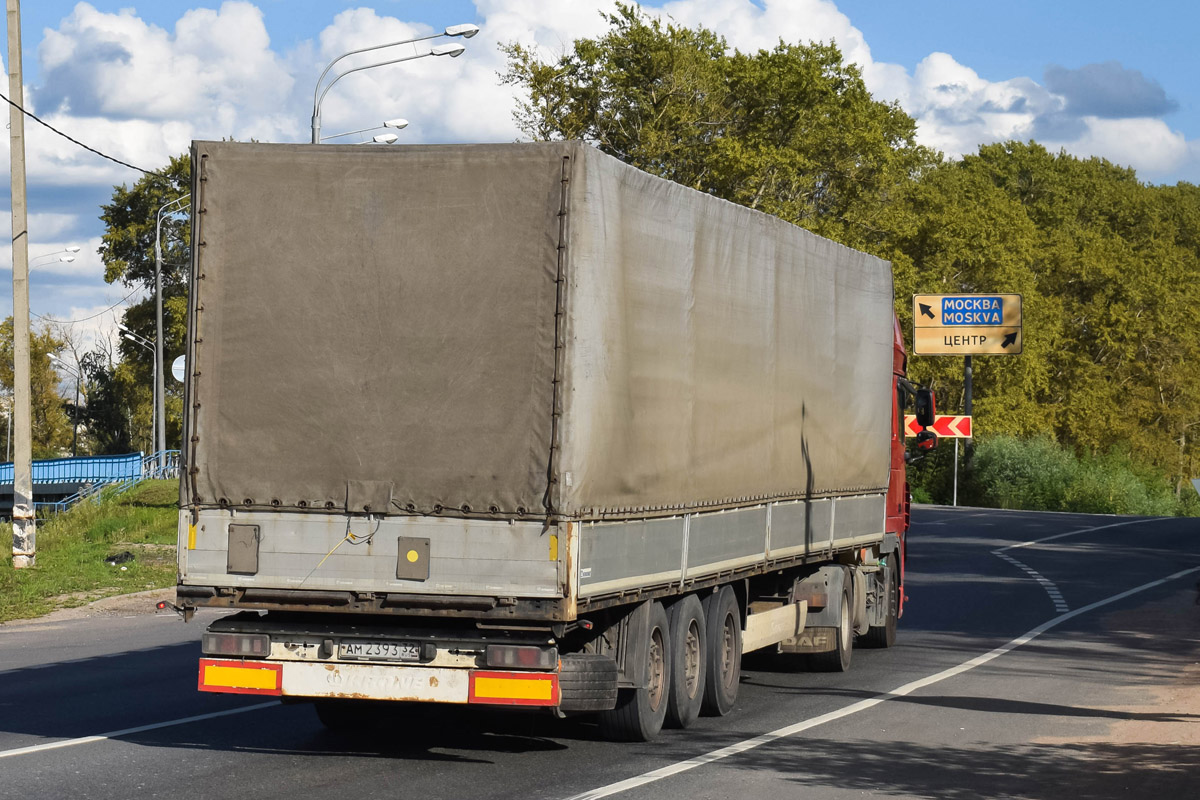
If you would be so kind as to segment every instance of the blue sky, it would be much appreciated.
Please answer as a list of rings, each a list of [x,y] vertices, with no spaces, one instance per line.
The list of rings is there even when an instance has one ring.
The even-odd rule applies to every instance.
[[[484,29],[460,59],[425,59],[348,78],[331,91],[325,110],[325,132],[354,130],[400,115],[412,121],[401,141],[506,141],[520,136],[511,120],[512,92],[497,85],[498,41],[520,40],[551,57],[578,36],[594,35],[604,29],[598,13],[610,0],[485,0],[344,2],[340,0],[24,0],[26,105],[80,139],[135,164],[155,168],[196,138],[253,138],[263,141],[307,141],[313,81],[332,56],[357,47],[409,37],[459,22],[475,22]],[[646,10],[712,28],[741,50],[769,46],[777,40],[838,40],[847,58],[862,65],[866,82],[877,97],[896,101],[918,120],[921,140],[955,157],[985,142],[1032,138],[1082,156],[1098,155],[1136,168],[1144,181],[1200,181],[1200,58],[1191,39],[1200,27],[1200,12],[1190,3],[1148,3],[1139,8],[1106,0],[1009,0],[1003,4],[950,0],[655,0]],[[130,290],[104,285],[96,249],[102,229],[97,214],[116,183],[136,181],[137,174],[91,156],[28,123],[31,255],[45,255],[33,273],[33,311],[76,322],[69,328],[89,339],[110,337],[121,308],[106,310]],[[60,263],[53,254],[68,246],[82,247],[74,263]],[[9,286],[11,253],[0,254],[0,281]],[[12,298],[5,296],[0,314],[9,314]],[[0,158],[7,182],[7,148]]]

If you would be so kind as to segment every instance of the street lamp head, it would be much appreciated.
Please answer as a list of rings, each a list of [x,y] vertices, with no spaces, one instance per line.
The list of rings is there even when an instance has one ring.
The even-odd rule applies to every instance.
[[[72,253],[77,253],[81,250],[80,246],[76,246],[72,245],[64,248],[67,252]]]
[[[75,256],[71,255],[64,255],[59,257],[58,261],[65,263],[75,262]]]
[[[373,137],[372,141],[377,144],[391,144],[398,140],[398,135],[391,133],[386,133],[384,134],[380,134]]]
[[[445,27],[444,35],[449,36],[461,36],[468,39],[476,35],[480,30],[478,26],[473,24],[462,24]]]
[[[384,122],[384,126],[389,128],[402,129],[406,128],[409,124],[408,120],[400,118],[389,120]]]
[[[465,46],[460,43],[454,43],[452,44],[440,45],[436,46],[431,49],[431,54],[435,56],[444,56],[457,57],[465,51]]]

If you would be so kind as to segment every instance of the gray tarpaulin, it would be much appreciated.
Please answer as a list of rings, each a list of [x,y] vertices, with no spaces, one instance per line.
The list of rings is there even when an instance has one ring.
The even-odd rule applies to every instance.
[[[426,512],[442,508],[541,512],[550,447],[557,253],[563,160],[546,148],[524,145],[460,147],[376,147],[202,143],[195,144],[198,218],[196,360],[200,373],[194,386],[197,482],[200,501],[346,508],[348,491],[382,513],[389,484],[394,504]]]
[[[847,248],[782,221],[643,173],[596,151],[581,147],[573,174],[569,220],[569,342],[562,473],[564,511],[737,505],[755,499],[886,489],[889,463],[893,326],[891,271],[888,263]]]
[[[194,144],[197,219],[191,353],[198,375],[189,388],[189,433],[197,437],[188,465],[198,468],[187,502],[317,509],[389,505],[393,512],[542,514],[546,497],[560,513],[583,517],[743,504],[766,498],[879,490],[887,485],[891,400],[892,291],[889,265],[779,221],[640,172],[579,143],[375,147],[201,143]],[[554,484],[548,484],[555,431]]]

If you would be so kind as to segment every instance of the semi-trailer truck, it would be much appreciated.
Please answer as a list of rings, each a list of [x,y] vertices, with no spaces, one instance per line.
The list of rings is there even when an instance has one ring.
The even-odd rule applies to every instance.
[[[911,400],[927,425],[932,423],[932,393],[909,384],[889,264],[770,216],[642,172],[581,142],[363,147],[196,142],[192,146],[194,207],[176,606],[188,620],[198,608],[232,609],[203,632],[198,689],[312,701],[325,725],[355,726],[387,700],[542,707],[559,714],[597,714],[605,736],[635,741],[735,707],[742,654],[760,649],[790,654],[814,669],[846,670],[855,644],[890,647],[901,615],[909,508],[903,414]]]

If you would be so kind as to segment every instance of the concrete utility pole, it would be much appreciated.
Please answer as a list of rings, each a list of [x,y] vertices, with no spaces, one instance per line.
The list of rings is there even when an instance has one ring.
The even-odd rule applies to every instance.
[[[24,127],[23,102],[21,33],[19,0],[7,0],[7,22],[9,77],[10,129],[13,281],[14,379],[14,415],[13,568],[33,567],[36,555],[36,525],[32,481],[30,326],[28,274],[28,243]]]

